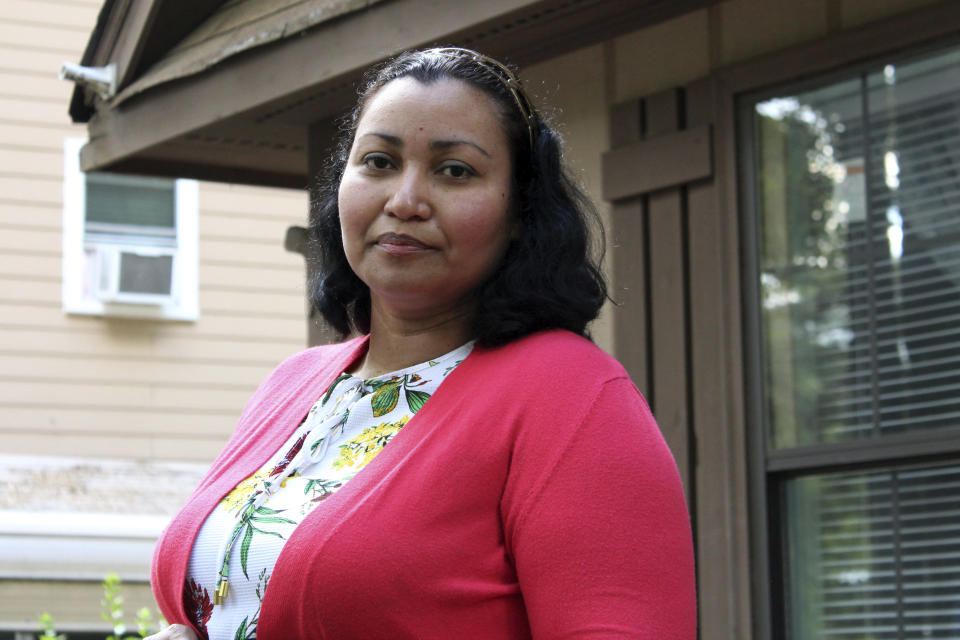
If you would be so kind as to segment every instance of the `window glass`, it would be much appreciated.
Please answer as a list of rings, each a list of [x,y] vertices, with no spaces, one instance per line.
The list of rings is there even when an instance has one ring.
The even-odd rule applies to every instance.
[[[128,225],[130,234],[156,234],[175,235],[176,225],[175,180],[170,180],[98,173],[87,173],[86,178],[86,220],[88,230],[108,229],[107,225]]]
[[[85,173],[80,170],[79,155],[85,140],[69,137],[64,143],[63,250],[63,310],[71,314],[194,321],[198,316],[198,186],[196,181],[95,172]]]
[[[780,448],[844,441],[854,438],[960,426],[960,51],[909,64],[885,67],[856,79],[756,103],[753,116],[757,163],[756,183],[759,223],[762,357],[769,447]]]
[[[954,427],[960,424],[960,51],[911,64],[887,67],[866,77],[869,114],[870,187],[870,242],[874,249],[872,265],[878,386],[876,397],[879,428],[887,432],[933,427]]]
[[[960,638],[960,465],[953,464],[922,468],[895,468],[868,472],[809,476],[791,480],[786,485],[788,533],[788,612],[789,638],[796,640],[843,638],[847,640],[868,640],[912,638]]]

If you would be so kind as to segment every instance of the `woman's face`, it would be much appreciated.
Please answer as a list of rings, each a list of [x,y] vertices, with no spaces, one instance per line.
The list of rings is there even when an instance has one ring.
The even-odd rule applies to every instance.
[[[345,254],[354,272],[370,289],[374,307],[405,315],[424,317],[470,309],[474,291],[501,263],[513,229],[511,210],[511,153],[493,101],[486,94],[459,80],[445,79],[427,85],[407,76],[387,83],[370,98],[361,116],[337,197]]]

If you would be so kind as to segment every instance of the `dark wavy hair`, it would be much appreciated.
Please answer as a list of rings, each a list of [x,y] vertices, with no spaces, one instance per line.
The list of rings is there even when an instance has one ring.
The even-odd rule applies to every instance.
[[[595,318],[607,296],[606,283],[598,263],[603,257],[603,228],[592,204],[573,181],[562,161],[562,138],[546,119],[531,109],[527,118],[516,93],[511,93],[513,74],[483,61],[487,58],[443,53],[448,50],[407,51],[366,73],[356,107],[343,121],[337,146],[324,172],[312,186],[310,235],[314,274],[309,285],[311,304],[335,330],[343,334],[370,331],[370,291],[351,269],[344,253],[339,220],[338,191],[358,124],[366,104],[379,89],[396,78],[411,77],[426,85],[442,79],[457,79],[485,92],[494,100],[511,149],[513,168],[512,201],[520,230],[511,241],[501,264],[476,292],[477,305],[472,322],[473,335],[482,346],[497,346],[539,330],[561,328],[586,336],[586,325]],[[591,253],[591,225],[596,227],[597,261]]]

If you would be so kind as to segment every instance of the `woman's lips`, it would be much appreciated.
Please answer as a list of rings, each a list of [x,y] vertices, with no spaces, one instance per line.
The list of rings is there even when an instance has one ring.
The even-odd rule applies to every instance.
[[[412,237],[402,234],[386,233],[377,238],[376,244],[380,249],[389,254],[396,255],[406,255],[431,250],[431,247]]]

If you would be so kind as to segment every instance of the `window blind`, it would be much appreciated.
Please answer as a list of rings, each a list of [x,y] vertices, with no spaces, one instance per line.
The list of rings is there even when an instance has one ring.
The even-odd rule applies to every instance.
[[[790,548],[791,638],[843,638],[849,640],[950,638],[960,636],[960,465],[947,465],[927,468],[897,468],[865,473],[812,476],[791,481],[788,487],[788,517],[791,523]]]
[[[960,430],[960,54],[960,49],[903,65],[887,65],[853,79],[754,104],[762,378],[768,448],[821,447],[860,438],[868,448],[870,441],[904,433],[927,434],[933,442],[946,430]],[[768,476],[784,510],[777,513],[782,535],[785,635],[796,640],[842,638],[850,640],[960,638],[960,452],[947,461],[864,464],[865,470],[838,473],[794,469],[790,477]]]
[[[128,225],[132,227],[130,233],[143,233],[143,227],[152,227],[160,231],[164,229],[175,230],[175,181],[155,178],[143,178],[96,173],[88,173],[86,177],[86,220],[88,227],[98,225]]]
[[[765,275],[779,286],[766,289],[767,301],[793,293],[791,304],[768,304],[764,319],[768,360],[768,387],[771,394],[794,393],[790,402],[770,397],[772,440],[776,446],[819,443],[909,430],[957,427],[960,423],[960,97],[958,68],[949,63],[917,75],[898,71],[895,83],[881,72],[862,79],[857,95],[801,96],[796,100],[817,117],[835,122],[828,137],[806,127],[772,133],[785,150],[777,160],[783,167],[761,167],[761,171],[812,171],[789,161],[792,154],[806,159],[830,146],[830,159],[842,177],[817,175],[819,182],[778,195],[790,200],[778,208],[767,199],[768,214],[785,218],[775,223],[788,238],[786,252],[766,249]],[[929,85],[949,88],[934,94]],[[803,123],[803,108],[796,117]]]

